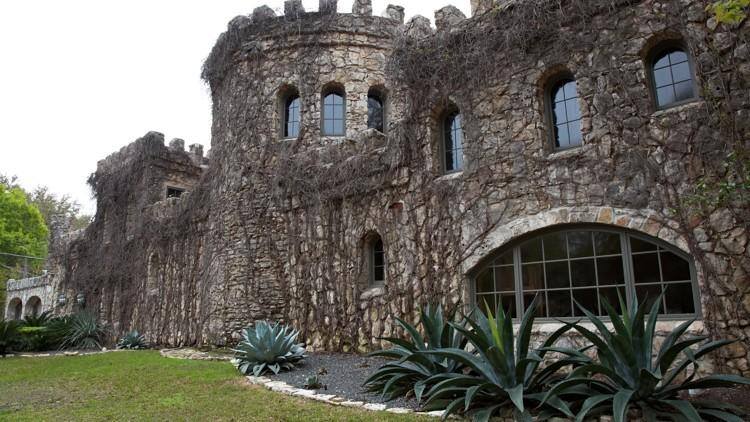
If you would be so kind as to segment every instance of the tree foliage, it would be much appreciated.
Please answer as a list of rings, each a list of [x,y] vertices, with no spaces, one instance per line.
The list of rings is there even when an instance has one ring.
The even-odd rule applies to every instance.
[[[714,3],[707,8],[714,14],[718,22],[726,24],[735,25],[740,23],[747,18],[747,9],[750,8],[750,0],[722,0]]]

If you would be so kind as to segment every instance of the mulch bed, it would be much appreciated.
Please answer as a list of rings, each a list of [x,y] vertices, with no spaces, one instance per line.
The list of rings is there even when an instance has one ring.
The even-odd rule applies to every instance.
[[[377,369],[388,361],[382,358],[361,356],[354,354],[332,353],[308,353],[308,356],[296,370],[289,372],[283,372],[277,375],[269,374],[264,375],[273,380],[278,380],[299,388],[304,388],[308,378],[314,375],[318,375],[319,381],[327,387],[317,391],[326,394],[333,394],[354,401],[363,401],[369,403],[381,403],[386,404],[388,408],[397,407],[414,409],[418,408],[416,401],[412,399],[408,400],[402,398],[386,402],[381,395],[366,392],[362,386],[365,380]]]

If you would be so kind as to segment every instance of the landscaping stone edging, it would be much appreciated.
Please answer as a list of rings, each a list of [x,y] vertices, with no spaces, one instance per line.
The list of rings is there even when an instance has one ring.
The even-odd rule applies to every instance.
[[[206,352],[188,348],[178,348],[174,349],[160,349],[160,355],[167,358],[190,360],[213,361],[231,361],[233,357],[229,355],[225,355]]]

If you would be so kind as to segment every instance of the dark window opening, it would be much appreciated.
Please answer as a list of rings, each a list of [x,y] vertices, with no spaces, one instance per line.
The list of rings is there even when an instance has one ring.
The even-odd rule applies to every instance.
[[[453,112],[448,115],[444,121],[443,134],[443,161],[444,171],[447,173],[461,171],[463,168],[463,146],[464,138],[462,118],[460,112]]]
[[[372,89],[368,94],[368,116],[367,127],[384,133],[385,121],[385,112],[384,103],[381,96],[376,92],[375,93]]]
[[[620,312],[619,298],[628,303],[634,299],[628,296],[634,291],[639,303],[652,302],[663,292],[660,315],[693,317],[699,310],[697,286],[691,265],[685,254],[635,235],[617,231],[586,229],[572,229],[552,232],[527,240],[522,243],[502,251],[498,257],[479,271],[474,280],[476,304],[483,310],[501,305],[515,317],[520,316],[536,295],[540,295],[541,304],[537,316],[551,318],[579,317],[583,315],[576,302],[596,315],[605,316],[604,299]]]
[[[166,198],[180,198],[185,191],[186,190],[178,188],[172,187],[167,187],[166,194]]]
[[[551,113],[553,136],[553,140],[555,149],[565,149],[582,145],[581,119],[580,104],[575,80],[570,79],[566,79],[555,84],[550,94],[549,102],[551,106]]]
[[[339,91],[335,91],[325,94],[323,102],[323,108],[322,121],[323,125],[322,130],[324,136],[345,136],[345,98],[343,92]]]
[[[370,240],[370,255],[369,259],[370,263],[370,284],[373,286],[383,285],[385,281],[386,271],[386,267],[384,247],[382,239],[378,236],[377,236]]]
[[[283,136],[286,138],[294,138],[298,137],[300,132],[301,112],[301,103],[299,95],[294,94],[288,97],[285,102],[284,113],[284,119]]]
[[[651,72],[655,98],[658,108],[664,108],[693,99],[696,95],[691,64],[688,55],[683,49],[674,47],[667,49],[656,55],[652,63],[652,67]]]

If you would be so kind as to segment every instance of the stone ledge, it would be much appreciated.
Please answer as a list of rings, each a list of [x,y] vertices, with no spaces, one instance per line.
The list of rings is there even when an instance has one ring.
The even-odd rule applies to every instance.
[[[228,362],[232,360],[232,356],[200,351],[198,350],[187,348],[182,348],[178,349],[164,349],[160,350],[160,355],[163,357],[176,359],[210,361],[226,361]]]

